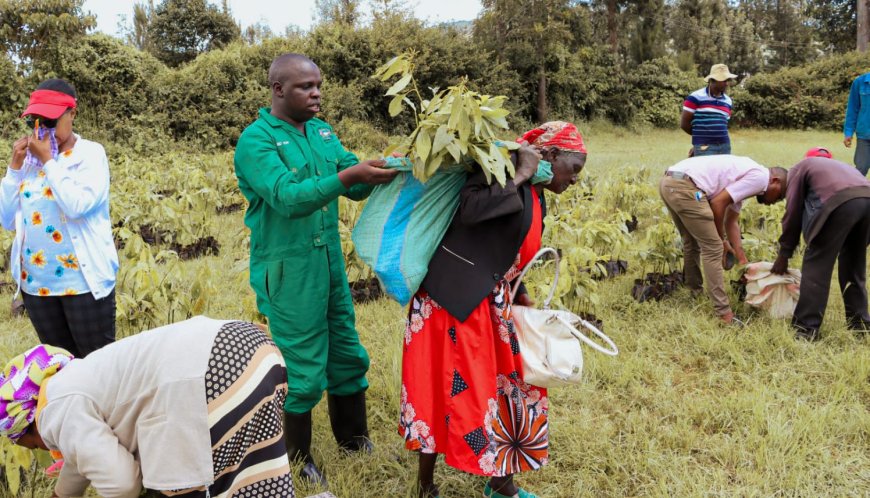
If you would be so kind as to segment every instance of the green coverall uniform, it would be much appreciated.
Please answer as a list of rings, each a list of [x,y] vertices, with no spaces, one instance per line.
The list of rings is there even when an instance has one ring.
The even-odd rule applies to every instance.
[[[287,412],[297,414],[308,412],[320,401],[324,388],[334,395],[347,396],[366,389],[369,358],[359,339],[338,229],[338,196],[343,195],[355,200],[365,199],[372,190],[369,185],[355,185],[348,190],[339,179],[338,172],[359,162],[354,154],[345,150],[330,126],[316,117],[305,123],[305,135],[290,124],[271,115],[269,107],[259,110],[259,118],[241,133],[235,153],[234,162],[240,189],[249,202],[244,221],[251,231],[250,252],[250,282],[256,294],[258,308],[268,319],[271,333],[286,362],[288,378],[288,395],[284,407]]]

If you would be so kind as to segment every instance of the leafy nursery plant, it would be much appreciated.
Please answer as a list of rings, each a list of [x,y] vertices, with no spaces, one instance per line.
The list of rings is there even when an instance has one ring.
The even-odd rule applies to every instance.
[[[415,112],[415,129],[396,143],[392,143],[384,152],[385,157],[395,153],[406,156],[413,162],[413,175],[423,183],[433,176],[439,169],[472,161],[480,165],[491,184],[493,178],[504,186],[508,175],[513,176],[514,167],[510,160],[509,152],[518,148],[518,144],[511,142],[499,142],[498,133],[509,129],[506,118],[511,112],[503,107],[507,97],[484,95],[468,89],[466,77],[455,85],[442,90],[431,88],[432,98],[424,98],[413,75],[414,65],[414,53],[408,52],[395,57],[377,69],[373,77],[385,82],[397,76],[398,80],[387,90],[386,95],[392,97],[389,107],[389,114],[395,118],[408,106]]]

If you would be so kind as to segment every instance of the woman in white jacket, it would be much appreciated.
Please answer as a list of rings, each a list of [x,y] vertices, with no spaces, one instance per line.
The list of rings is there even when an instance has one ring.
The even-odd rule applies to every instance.
[[[25,448],[39,448],[61,453],[65,461],[53,493],[60,498],[83,496],[89,484],[104,498],[137,498],[143,486],[166,495],[190,497],[293,498],[294,490],[283,437],[283,405],[287,390],[286,368],[279,350],[258,326],[250,323],[197,317],[119,340],[82,359],[74,359],[63,349],[40,345],[11,360],[0,374],[0,433]]]
[[[70,84],[60,79],[50,79],[41,83],[33,93],[24,114],[34,132],[14,142],[11,161],[0,185],[0,221],[5,228],[16,231],[10,262],[13,276],[23,297],[25,307],[41,342],[66,349],[77,357],[82,357],[115,340],[115,280],[118,267],[118,256],[114,246],[109,210],[109,165],[103,146],[72,133],[77,110],[76,91]]]

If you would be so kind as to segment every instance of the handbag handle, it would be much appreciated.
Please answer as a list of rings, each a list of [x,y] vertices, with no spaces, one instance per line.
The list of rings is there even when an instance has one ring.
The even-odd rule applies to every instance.
[[[567,327],[576,338],[585,343],[594,349],[606,355],[615,356],[618,354],[618,348],[612,340],[593,324],[577,316],[577,318],[582,326],[592,332],[607,344],[610,349],[604,348],[592,340],[563,317],[559,315],[554,316]]]
[[[524,277],[528,271],[536,261],[546,253],[551,253],[555,262],[555,275],[548,296],[543,304],[542,309],[548,310],[556,290],[559,277],[560,257],[558,253],[555,249],[548,247],[540,249],[524,267],[518,278],[516,280],[510,296],[510,302],[513,303],[517,292]]]

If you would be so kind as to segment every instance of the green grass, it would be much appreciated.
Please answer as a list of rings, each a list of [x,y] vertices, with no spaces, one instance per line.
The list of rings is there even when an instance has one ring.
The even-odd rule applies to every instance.
[[[834,282],[820,343],[795,342],[787,323],[751,313],[748,327],[741,330],[718,326],[706,298],[693,299],[684,289],[662,302],[637,304],[629,294],[633,279],[640,276],[640,266],[630,257],[629,274],[601,284],[596,312],[605,322],[605,331],[617,342],[621,354],[614,358],[587,351],[584,383],[550,391],[551,463],[541,471],[517,476],[520,485],[547,498],[647,496],[870,496],[870,338],[858,338],[845,329],[843,308]],[[416,456],[404,450],[402,438],[397,434],[404,310],[391,301],[384,300],[357,308],[358,328],[371,357],[369,401],[369,420],[376,449],[372,456],[341,457],[331,436],[324,402],[315,409],[315,457],[329,476],[332,492],[339,497],[411,497],[416,471]],[[649,181],[652,185],[667,166],[685,157],[689,147],[688,137],[679,131],[630,131],[598,125],[582,128],[590,153],[586,175],[615,184],[644,167],[652,171]],[[241,213],[215,217],[212,232],[222,242],[222,255],[179,264],[175,278],[185,282],[208,270],[217,289],[205,313],[220,318],[250,316],[252,300],[245,278],[231,270],[246,254]],[[733,134],[734,154],[749,155],[765,165],[792,166],[810,146],[829,146],[837,158],[851,162],[851,151],[843,147],[838,133],[742,130]],[[0,359],[5,359],[32,345],[37,340],[27,319],[10,319],[6,304],[0,307]],[[481,496],[484,480],[439,464],[436,475],[443,497]],[[40,479],[20,496],[48,496],[48,481]],[[318,492],[298,484],[301,497]],[[638,244],[642,241],[642,230],[634,235]]]

